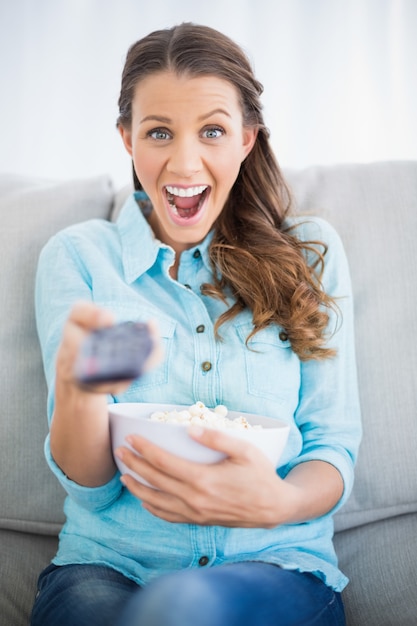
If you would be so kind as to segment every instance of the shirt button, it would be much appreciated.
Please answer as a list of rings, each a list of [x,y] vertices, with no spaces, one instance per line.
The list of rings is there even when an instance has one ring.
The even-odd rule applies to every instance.
[[[280,340],[284,342],[288,340],[288,335],[285,331],[281,331],[279,334],[279,336]]]
[[[200,325],[196,327],[196,332],[199,333],[203,333],[205,331],[205,327],[204,325]]]
[[[208,564],[209,560],[210,559],[206,556],[202,556],[199,560],[199,564],[200,566],[204,566]]]
[[[190,290],[191,290],[191,286],[188,284],[184,284],[184,287]]]
[[[201,366],[203,370],[203,371],[207,372],[211,370],[212,366],[212,364],[208,361],[204,361]]]
[[[196,259],[200,258],[201,256],[200,250],[196,249],[193,254],[193,257]]]

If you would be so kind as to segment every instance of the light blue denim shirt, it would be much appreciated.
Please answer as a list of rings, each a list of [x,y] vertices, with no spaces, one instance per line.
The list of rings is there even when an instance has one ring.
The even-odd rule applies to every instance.
[[[97,219],[69,227],[52,238],[42,251],[37,274],[36,293],[37,322],[49,390],[48,415],[51,420],[54,401],[54,362],[64,323],[74,302],[80,299],[90,300],[114,312],[118,321],[155,319],[161,332],[165,355],[163,363],[136,382],[123,394],[110,400],[116,402],[156,402],[189,405],[199,400],[208,406],[223,404],[232,410],[271,416],[290,424],[290,435],[277,472],[284,477],[294,465],[310,460],[324,460],[339,469],[344,481],[344,495],[335,510],[345,502],[352,488],[353,470],[361,434],[353,335],[353,310],[348,266],[340,239],[328,222],[317,218],[293,218],[300,239],[324,241],[328,246],[323,282],[327,292],[337,297],[340,315],[331,317],[329,329],[333,331],[328,343],[337,349],[337,357],[329,360],[300,362],[278,327],[270,327],[255,334],[246,348],[245,341],[252,328],[251,312],[246,310],[220,328],[222,342],[215,339],[212,325],[228,305],[201,294],[199,285],[212,279],[208,255],[209,235],[204,242],[182,253],[177,281],[169,277],[169,268],[174,262],[174,250],[155,239],[132,194],[123,208],[116,224]],[[94,563],[108,565],[141,584],[169,571],[198,566],[201,556],[208,556],[210,566],[245,560],[267,561],[287,568],[313,572],[336,590],[342,590],[348,579],[339,571],[332,543],[333,525],[331,513],[307,523],[283,525],[269,530],[174,524],[153,516],[121,485],[119,473],[107,484],[97,488],[82,487],[65,476],[54,462],[46,439],[45,450],[49,465],[68,494],[65,503],[66,522],[61,533],[55,564]]]

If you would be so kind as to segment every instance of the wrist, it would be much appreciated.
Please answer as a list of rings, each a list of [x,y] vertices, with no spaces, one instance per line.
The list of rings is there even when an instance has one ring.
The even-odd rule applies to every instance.
[[[107,395],[105,392],[99,393],[91,388],[80,385],[74,378],[64,377],[60,373],[58,368],[55,383],[55,403],[65,402],[65,405],[71,405],[73,409],[80,410],[87,410],[90,406],[93,408],[107,403]]]
[[[272,522],[270,527],[273,527],[288,524],[297,523],[305,521],[302,514],[304,502],[303,490],[289,481],[277,477],[279,482],[277,488],[277,492],[273,500],[274,506],[271,512],[271,518]]]

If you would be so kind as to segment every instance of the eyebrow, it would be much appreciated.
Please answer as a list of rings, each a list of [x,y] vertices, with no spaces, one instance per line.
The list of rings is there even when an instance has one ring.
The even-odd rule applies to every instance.
[[[164,116],[156,115],[148,115],[140,120],[140,124],[149,121],[154,121],[168,124],[173,121],[169,118]],[[231,116],[225,109],[217,108],[203,115],[198,118],[198,121],[203,121],[207,119],[216,114],[221,114],[230,118]]]
[[[200,122],[216,114],[221,114],[226,116],[230,118],[232,116],[224,109],[220,108],[216,108],[208,113],[203,115],[198,118]]]
[[[154,121],[163,123],[167,123],[167,124],[171,122],[171,119],[167,117],[155,115],[148,115],[141,119],[140,122],[141,124],[148,121]]]

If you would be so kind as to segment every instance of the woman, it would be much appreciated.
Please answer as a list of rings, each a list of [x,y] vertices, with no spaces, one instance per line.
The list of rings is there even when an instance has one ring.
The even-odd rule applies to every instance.
[[[221,33],[203,26],[183,24],[145,37],[129,49],[122,79],[118,128],[133,165],[136,192],[126,201],[116,224],[96,220],[67,229],[49,241],[40,258],[36,291],[37,319],[49,388],[50,434],[45,445],[48,462],[68,493],[65,508],[67,519],[53,563],[41,574],[31,625],[101,624],[177,626],[202,625],[345,624],[341,593],[348,580],[338,568],[332,542],[332,515],[349,497],[360,434],[349,274],[340,239],[324,220],[289,216],[290,196],[269,145],[259,99],[262,89],[241,49]],[[107,410],[109,400],[191,404],[198,400],[209,406],[225,404],[229,409],[272,416],[290,424],[289,440],[277,471],[255,447],[215,430],[192,429],[189,434],[204,445],[226,453],[226,460],[213,466],[199,465],[180,459],[135,436],[131,442],[141,459],[122,447],[116,452],[128,467],[142,475],[157,490],[117,473],[110,445]],[[80,344],[88,332],[120,320],[157,321],[165,358],[137,381],[83,388],[76,383],[73,371]]]

